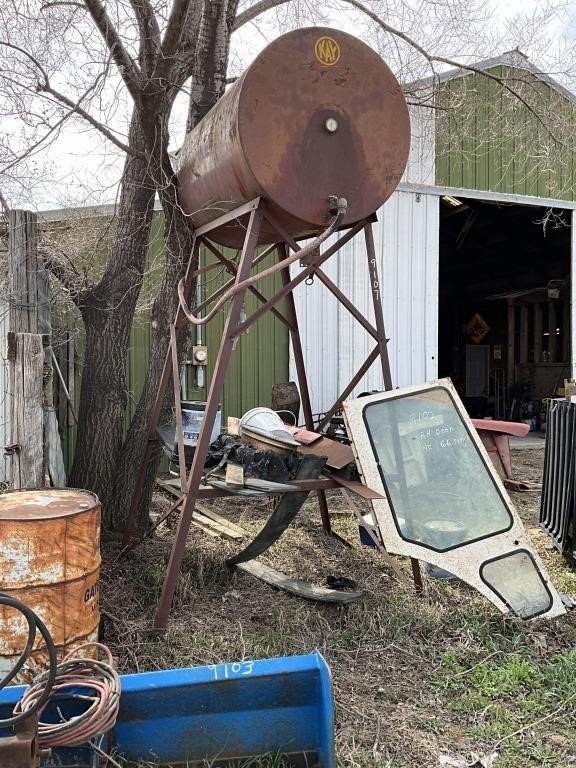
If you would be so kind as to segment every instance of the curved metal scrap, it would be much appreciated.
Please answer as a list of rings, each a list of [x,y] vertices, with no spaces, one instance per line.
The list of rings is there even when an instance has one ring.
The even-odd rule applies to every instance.
[[[307,498],[309,491],[283,494],[280,501],[273,511],[269,519],[263,528],[249,545],[239,553],[226,561],[228,565],[233,566],[253,559],[268,549],[271,545],[277,541],[295,517]],[[306,454],[303,458],[295,479],[300,480],[317,479],[325,465],[326,457]]]

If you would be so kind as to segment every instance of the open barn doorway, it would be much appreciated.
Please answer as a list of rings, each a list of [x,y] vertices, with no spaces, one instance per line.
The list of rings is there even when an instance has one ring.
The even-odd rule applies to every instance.
[[[440,208],[439,309],[439,376],[452,378],[471,416],[530,421],[536,427],[544,398],[555,397],[570,373],[571,349],[570,280],[572,211],[464,198],[442,197]]]

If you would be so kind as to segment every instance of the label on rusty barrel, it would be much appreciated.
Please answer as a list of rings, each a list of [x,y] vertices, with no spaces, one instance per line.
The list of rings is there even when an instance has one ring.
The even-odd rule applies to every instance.
[[[340,48],[337,42],[332,38],[327,36],[323,36],[318,38],[315,44],[315,56],[320,63],[325,66],[332,66],[336,64],[340,57]]]

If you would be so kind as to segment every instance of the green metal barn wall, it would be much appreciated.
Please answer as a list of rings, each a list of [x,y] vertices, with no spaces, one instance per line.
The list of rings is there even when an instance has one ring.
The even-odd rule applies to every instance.
[[[241,336],[234,352],[224,386],[222,401],[223,416],[240,416],[247,410],[258,405],[270,406],[272,384],[288,380],[288,335],[286,327],[268,312],[246,333]],[[128,383],[129,395],[128,420],[133,416],[147,371],[151,334],[149,318],[141,314],[134,324],[131,336],[128,363]],[[208,346],[209,362],[206,368],[205,385],[201,390],[195,387],[195,366],[188,366],[188,395],[189,399],[206,400],[209,382],[215,365],[226,313],[222,311],[209,323],[203,327],[203,344]],[[203,298],[230,278],[229,273],[217,268],[204,276]],[[281,284],[279,278],[264,280],[259,289],[266,295],[271,295],[274,286]],[[260,305],[251,295],[246,302],[245,310],[248,316]],[[161,248],[160,240],[153,238],[150,258],[155,262],[155,248]],[[235,259],[238,252],[228,249],[224,252],[228,258]],[[271,264],[272,260],[266,260],[258,269],[264,269]],[[210,256],[204,263],[211,263],[214,257]],[[200,259],[208,258],[203,251]]]
[[[268,312],[249,331],[239,338],[224,385],[222,401],[223,416],[241,416],[243,412],[258,405],[270,406],[272,384],[288,380],[289,343],[287,328]],[[162,278],[164,261],[162,232],[163,218],[158,214],[153,222],[146,274],[131,335],[127,366],[128,400],[126,428],[134,414],[143,386],[148,365],[151,336],[150,312],[154,296]],[[69,389],[72,374],[75,405],[78,409],[81,381],[83,349],[83,335],[76,330],[82,325],[74,309],[68,308],[59,314],[57,322],[61,332],[74,337],[73,362],[70,366],[64,350],[62,365]],[[195,369],[190,365],[188,369],[188,395],[190,399],[205,400],[219,347],[225,316],[223,311],[203,328],[203,343],[208,346],[209,362],[206,368],[205,385],[202,389],[195,388]],[[73,460],[76,432],[74,423],[64,407],[60,426],[66,467],[70,468]],[[204,286],[203,293],[211,292],[228,280],[230,275],[217,268],[203,278],[210,283]],[[266,295],[271,295],[274,286],[280,286],[280,277],[264,279],[258,288]],[[251,296],[247,299],[245,308],[248,315],[257,308],[257,300]],[[237,259],[236,250],[225,249],[228,259]],[[266,260],[259,267],[260,271],[270,265],[273,260]],[[206,253],[201,253],[201,259],[207,259]],[[206,263],[214,260],[210,254]]]
[[[496,81],[475,73],[453,79],[443,84],[439,97],[436,142],[436,183],[441,186],[569,200],[576,200],[574,159],[575,105],[553,88],[527,71],[508,67],[498,67],[487,71],[508,83],[533,107],[532,111]]]

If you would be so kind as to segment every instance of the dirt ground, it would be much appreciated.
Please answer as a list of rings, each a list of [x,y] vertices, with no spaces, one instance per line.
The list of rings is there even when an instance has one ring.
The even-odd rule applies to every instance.
[[[118,540],[108,539],[104,544],[102,604],[107,640],[124,672],[306,653],[319,648],[331,666],[334,688],[338,766],[360,768],[482,765],[495,768],[534,766],[557,768],[576,766],[576,652],[574,648],[576,610],[556,620],[527,622],[504,616],[471,588],[427,579],[422,598],[401,584],[374,549],[360,544],[355,519],[339,491],[329,497],[334,529],[354,545],[350,549],[322,532],[316,501],[311,497],[292,526],[261,560],[288,574],[325,586],[328,575],[344,575],[355,580],[365,592],[365,599],[344,607],[308,602],[273,589],[244,573],[228,571],[223,560],[243,547],[192,527],[168,630],[160,639],[149,631],[172,540],[172,525],[161,525],[156,536],[120,560]],[[515,493],[512,498],[559,591],[576,595],[576,574],[538,527],[539,494]],[[218,512],[254,534],[268,517],[272,502],[270,498],[246,501],[236,498],[218,503]],[[543,449],[513,451],[515,477],[532,482],[542,481]],[[156,497],[156,515],[168,508],[172,500],[160,493]],[[408,561],[398,557],[399,566],[409,575]]]

